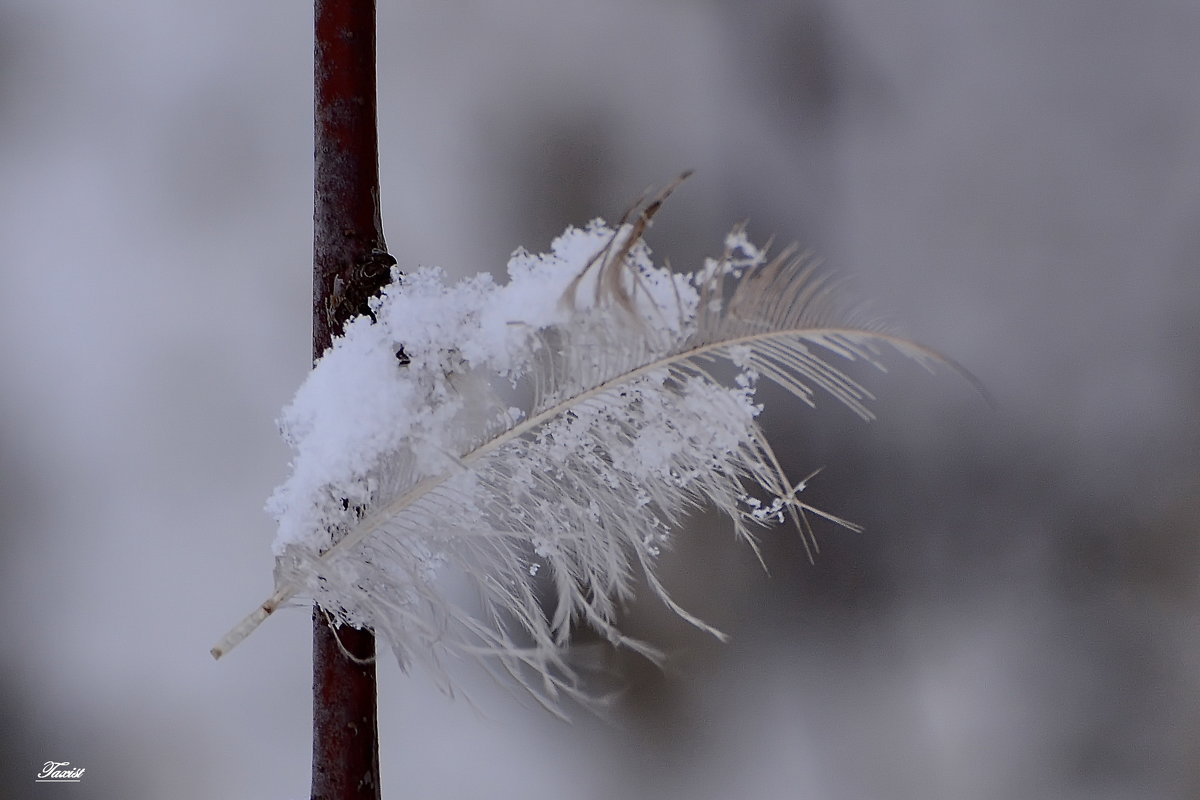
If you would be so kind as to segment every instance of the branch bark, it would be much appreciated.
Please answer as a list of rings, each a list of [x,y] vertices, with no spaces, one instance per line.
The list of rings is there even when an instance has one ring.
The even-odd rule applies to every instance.
[[[386,250],[379,210],[378,152],[376,122],[375,29],[375,0],[315,0],[314,96],[315,144],[313,299],[313,360],[325,351],[348,318],[362,312],[364,300],[388,281]],[[380,800],[374,634],[370,631],[331,626],[321,608],[313,608],[313,735],[312,800]]]

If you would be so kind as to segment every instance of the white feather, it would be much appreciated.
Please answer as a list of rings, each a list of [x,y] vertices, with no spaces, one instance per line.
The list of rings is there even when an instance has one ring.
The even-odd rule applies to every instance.
[[[753,546],[755,527],[789,517],[810,547],[809,507],[797,497],[805,484],[789,482],[756,420],[755,381],[769,379],[809,405],[822,390],[868,420],[870,393],[831,362],[858,359],[881,367],[881,351],[892,348],[928,366],[942,357],[853,317],[832,285],[789,251],[769,261],[737,228],[728,238],[726,254],[687,276],[654,267],[640,238],[665,193],[614,232],[597,223],[557,241],[555,256],[519,258],[559,301],[536,309],[506,307],[502,289],[477,278],[473,291],[443,289],[437,317],[412,319],[423,295],[437,295],[436,276],[421,274],[389,288],[376,309],[377,325],[361,318],[317,366],[310,380],[341,398],[289,419],[286,433],[299,450],[292,474],[270,504],[281,524],[275,592],[211,651],[219,659],[279,607],[299,596],[314,599],[340,623],[372,628],[389,643],[401,663],[431,661],[439,672],[447,656],[472,655],[497,664],[546,701],[575,687],[565,651],[572,624],[585,623],[610,641],[656,658],[653,648],[625,637],[616,627],[617,614],[641,575],[656,595],[685,620],[716,635],[721,634],[677,605],[655,575],[655,561],[687,512],[707,505],[729,516],[737,535]],[[400,409],[385,430],[360,430],[342,418],[379,402]],[[447,583],[464,576],[477,594],[472,603],[455,602]],[[585,264],[569,274],[547,272],[547,259],[568,263]],[[606,236],[608,242],[589,258],[579,258],[577,248]],[[400,367],[387,351],[402,343],[412,363]],[[355,383],[363,362],[381,373],[376,380]],[[317,430],[334,445],[305,447]],[[520,410],[511,407],[523,388],[528,399]]]

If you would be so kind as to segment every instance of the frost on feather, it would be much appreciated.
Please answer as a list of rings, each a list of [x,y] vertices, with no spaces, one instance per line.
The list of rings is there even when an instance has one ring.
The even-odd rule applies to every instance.
[[[280,524],[274,547],[278,555],[289,545],[329,546],[330,532],[354,525],[377,496],[379,470],[400,458],[417,479],[453,471],[458,457],[486,435],[520,422],[528,411],[505,402],[504,397],[519,399],[530,371],[542,364],[548,335],[589,312],[589,286],[577,287],[580,308],[563,301],[569,286],[591,260],[611,243],[615,233],[598,220],[583,229],[571,228],[553,243],[551,253],[534,256],[519,250],[508,264],[509,282],[498,286],[487,273],[450,285],[439,268],[424,268],[391,283],[375,305],[376,323],[363,316],[351,322],[318,363],[279,421],[284,438],[296,451],[289,480],[272,496],[267,509]],[[671,316],[648,320],[647,334],[678,336],[698,297],[686,278],[653,266],[644,245],[630,252],[630,262],[640,271],[644,311],[671,307]],[[568,430],[581,430],[580,410],[559,427],[551,450],[570,446]]]
[[[852,319],[829,284],[788,252],[770,260],[737,229],[727,238],[725,254],[690,274],[656,267],[641,237],[652,210],[630,224],[567,229],[547,254],[514,253],[503,285],[486,274],[451,284],[438,269],[421,269],[393,282],[375,302],[374,316],[353,321],[320,360],[280,420],[283,435],[296,452],[289,477],[267,504],[278,523],[276,593],[215,649],[220,656],[290,597],[312,597],[341,622],[375,628],[403,663],[467,654],[501,666],[545,698],[573,686],[563,652],[572,624],[585,623],[616,644],[654,651],[623,636],[614,623],[638,579],[686,620],[712,631],[673,602],[654,574],[655,560],[690,510],[709,505],[728,515],[737,534],[753,546],[754,527],[788,518],[807,535],[806,506],[783,472],[757,422],[756,388],[763,379],[775,382],[809,405],[821,389],[867,419],[869,392],[830,363],[840,359],[879,363],[881,349],[893,348],[928,365],[930,352]]]

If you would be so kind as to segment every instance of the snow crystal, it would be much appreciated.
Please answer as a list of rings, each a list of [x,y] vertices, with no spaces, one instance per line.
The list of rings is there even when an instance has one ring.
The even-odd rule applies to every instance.
[[[354,522],[355,510],[371,503],[372,492],[365,482],[387,454],[408,450],[418,471],[430,475],[446,468],[462,450],[461,431],[465,420],[479,429],[482,421],[463,419],[484,409],[470,407],[471,393],[463,391],[482,375],[516,380],[529,370],[539,331],[565,323],[572,310],[563,298],[578,275],[585,273],[575,288],[576,305],[586,308],[594,299],[596,269],[585,270],[619,233],[596,219],[584,228],[569,228],[553,242],[549,253],[534,255],[518,249],[508,263],[509,280],[501,286],[485,273],[450,284],[441,268],[422,268],[395,279],[374,303],[376,323],[363,316],[352,321],[321,358],[279,420],[283,437],[296,451],[289,479],[268,499],[267,510],[280,523],[274,546],[277,555],[289,544],[327,542],[328,531],[346,528]],[[696,291],[686,280],[652,264],[648,248],[640,243],[631,250],[627,259],[638,272],[643,305],[648,308],[677,308],[696,301]],[[688,314],[651,315],[651,324],[678,334]],[[489,409],[494,423],[509,427],[525,416],[524,409]],[[556,447],[569,448],[576,444],[563,429]]]

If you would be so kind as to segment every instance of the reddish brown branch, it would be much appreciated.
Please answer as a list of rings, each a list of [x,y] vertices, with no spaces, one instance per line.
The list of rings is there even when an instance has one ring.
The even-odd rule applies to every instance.
[[[386,250],[379,214],[375,60],[375,0],[315,0],[315,130],[313,316],[313,358],[323,353],[355,307],[341,300],[346,288],[359,277],[356,267],[371,262],[373,252]],[[376,800],[380,799],[374,633],[346,628],[332,629],[321,609],[313,609],[314,672],[312,800]]]

